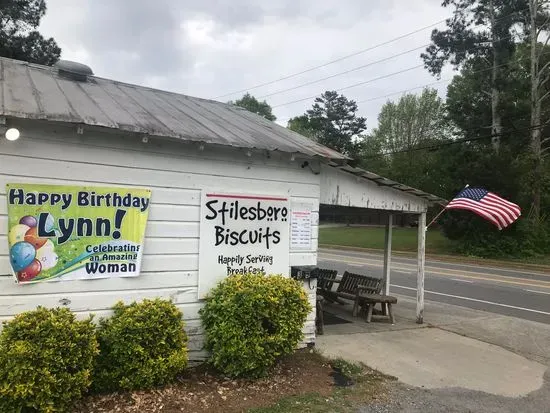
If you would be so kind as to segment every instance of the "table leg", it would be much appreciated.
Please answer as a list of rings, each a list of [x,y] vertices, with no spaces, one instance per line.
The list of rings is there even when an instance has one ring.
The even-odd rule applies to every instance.
[[[316,315],[316,320],[317,334],[322,335],[324,334],[324,325],[323,308],[322,301],[318,299],[316,307],[317,314]]]
[[[389,317],[391,324],[395,324],[394,316],[392,308],[392,304],[390,303],[387,304],[388,308]]]
[[[356,297],[354,301],[354,304],[352,313],[353,317],[357,317],[359,306],[359,297]]]
[[[371,322],[372,316],[374,305],[374,303],[369,303],[368,306],[368,312],[366,322],[369,323]]]

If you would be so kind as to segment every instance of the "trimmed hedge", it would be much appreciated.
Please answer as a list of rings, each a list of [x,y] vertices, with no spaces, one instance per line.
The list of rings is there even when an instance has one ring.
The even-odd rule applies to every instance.
[[[91,317],[83,321],[77,321],[73,313],[66,308],[48,309],[39,306],[36,310],[19,314],[13,320],[6,322],[0,335],[0,412],[16,412],[31,409],[47,413],[68,411],[74,402],[83,396],[90,385],[94,358],[99,350],[95,335],[95,329]]]
[[[210,363],[227,375],[256,378],[265,375],[279,357],[293,352],[303,337],[302,329],[307,316],[311,309],[305,292],[301,284],[295,280],[278,275],[265,276],[253,274],[229,276],[211,291],[204,307],[200,312],[206,335],[206,347],[211,353]]]
[[[143,389],[165,384],[173,380],[186,366],[188,361],[187,342],[181,311],[170,301],[155,299],[124,305],[121,301],[113,307],[114,313],[112,317],[101,320],[98,332],[100,350],[93,379],[93,389],[102,392],[120,390]]]

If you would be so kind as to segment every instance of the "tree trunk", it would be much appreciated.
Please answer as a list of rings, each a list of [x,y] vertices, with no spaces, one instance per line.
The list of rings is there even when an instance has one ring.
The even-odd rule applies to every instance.
[[[542,174],[541,129],[541,116],[540,81],[539,61],[537,51],[537,45],[538,41],[537,36],[538,31],[537,28],[536,18],[538,10],[538,0],[529,0],[530,18],[530,61],[531,89],[531,118],[530,122],[531,132],[531,148],[533,160],[532,217],[537,223],[540,217]]]
[[[499,110],[500,102],[500,94],[498,82],[499,76],[498,69],[499,63],[498,61],[496,40],[495,13],[494,4],[492,0],[489,3],[490,10],[491,30],[492,49],[493,55],[491,77],[491,103],[492,125],[492,143],[494,151],[498,153],[500,146],[500,140],[502,133],[502,123]]]

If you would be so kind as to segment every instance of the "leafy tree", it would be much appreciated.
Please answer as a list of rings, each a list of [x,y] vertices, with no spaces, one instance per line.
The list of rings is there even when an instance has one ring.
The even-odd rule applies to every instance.
[[[450,238],[456,240],[459,251],[470,254],[486,256],[524,256],[547,252],[550,229],[543,219],[534,226],[527,218],[531,213],[533,170],[530,154],[530,114],[531,108],[529,46],[519,43],[507,66],[507,80],[500,91],[502,98],[500,108],[503,130],[501,150],[497,154],[490,150],[491,136],[491,97],[483,92],[491,80],[490,71],[484,70],[491,64],[482,58],[472,58],[464,64],[460,74],[456,76],[448,87],[446,104],[447,115],[459,132],[459,137],[468,141],[449,146],[453,150],[437,150],[440,157],[439,165],[444,165],[438,174],[447,177],[449,191],[445,196],[450,200],[465,184],[484,187],[520,205],[523,211],[523,216],[518,223],[501,232],[473,214],[459,211],[449,211],[442,220],[444,233]],[[542,182],[541,210],[547,210],[550,205],[550,169],[546,164]],[[542,136],[550,136],[550,124],[542,129]],[[546,104],[541,112],[547,117],[550,113],[550,105]]]
[[[550,61],[546,62],[543,58],[550,39],[550,8],[547,0],[528,0],[529,6],[529,20],[527,32],[529,36],[531,93],[531,140],[530,145],[533,164],[533,217],[536,223],[540,219],[541,211],[541,200],[544,181],[544,164],[543,151],[544,143],[549,141],[549,138],[542,139],[543,128],[541,125],[543,121],[547,124],[550,118],[544,120],[543,107],[546,99],[550,98],[550,91],[546,92],[546,85],[550,80]],[[546,40],[542,43],[539,39],[546,32]]]
[[[493,141],[493,148],[498,152],[500,145],[500,136],[503,130],[500,109],[502,98],[501,93],[503,84],[507,81],[506,64],[513,54],[515,47],[513,31],[516,25],[524,22],[528,12],[528,0],[443,0],[442,7],[454,7],[453,17],[447,20],[447,30],[433,29],[431,37],[433,42],[422,55],[426,67],[431,73],[439,76],[445,63],[449,62],[456,67],[460,67],[471,59],[481,58],[490,63],[491,83],[487,92],[491,97],[491,113]]]
[[[372,131],[365,143],[371,150],[379,146],[378,152],[385,154],[387,171],[373,171],[388,175],[395,180],[439,194],[443,192],[441,181],[445,177],[433,173],[439,160],[436,153],[422,148],[434,146],[450,137],[450,130],[446,119],[444,103],[435,89],[425,89],[420,95],[408,94],[403,96],[396,102],[389,101],[384,104],[378,117],[378,127]],[[374,170],[367,160],[376,157],[365,153],[364,163],[368,170]]]
[[[361,137],[362,145],[359,161],[359,166],[372,172],[388,177],[392,176],[391,163],[391,157],[385,153],[385,145],[380,135],[372,133],[365,136]]]
[[[39,26],[41,18],[45,15],[46,9],[46,5],[45,0],[2,0],[0,3],[0,56],[46,65],[52,65],[60,58],[61,50],[53,38],[46,39],[35,29]]]
[[[358,107],[356,102],[338,94],[336,91],[326,91],[321,96],[316,98],[312,108],[308,110],[304,115],[292,119],[288,122],[290,128],[314,139],[320,143],[353,158],[357,157],[360,153],[362,141],[360,135],[366,128],[366,119],[362,117],[358,116]]]
[[[309,118],[307,115],[300,115],[302,116],[297,116],[290,119],[287,124],[287,128],[307,137],[313,140],[318,141],[319,137],[319,131],[313,127]]]
[[[246,93],[242,98],[230,103],[248,110],[249,111],[257,114],[271,121],[275,121],[277,118],[272,112],[272,108],[265,100],[261,102],[259,101],[253,96],[248,93]]]

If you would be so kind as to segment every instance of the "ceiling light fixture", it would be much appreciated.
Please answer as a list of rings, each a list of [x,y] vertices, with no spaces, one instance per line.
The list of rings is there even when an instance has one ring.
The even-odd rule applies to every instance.
[[[14,141],[20,138],[20,133],[18,129],[16,128],[10,128],[6,130],[5,135],[6,139],[10,141]]]

